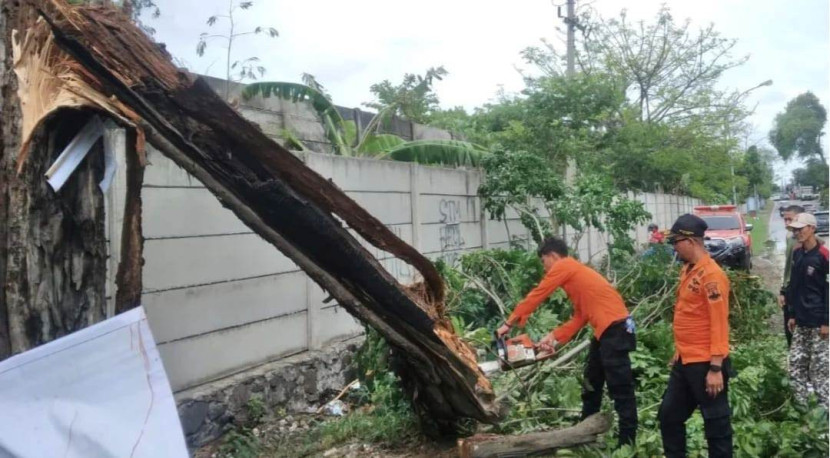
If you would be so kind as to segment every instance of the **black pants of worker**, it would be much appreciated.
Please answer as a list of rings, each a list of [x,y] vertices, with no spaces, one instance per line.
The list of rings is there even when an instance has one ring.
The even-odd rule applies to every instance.
[[[728,383],[731,367],[728,357],[723,364],[724,389],[713,398],[706,391],[706,377],[709,370],[709,362],[683,364],[679,360],[672,368],[668,384],[658,414],[665,456],[671,458],[686,456],[686,433],[685,422],[699,406],[704,422],[704,428],[710,458],[732,457],[732,440],[731,411],[728,401]]]
[[[624,320],[613,324],[604,331],[599,340],[592,337],[584,373],[582,396],[582,419],[600,411],[604,384],[607,385],[609,395],[614,402],[614,406],[619,418],[619,445],[635,443],[638,420],[634,384],[629,353],[636,348],[635,334],[627,332]]]

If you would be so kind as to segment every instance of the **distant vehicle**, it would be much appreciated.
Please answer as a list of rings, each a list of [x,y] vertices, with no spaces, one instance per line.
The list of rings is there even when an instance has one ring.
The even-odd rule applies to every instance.
[[[796,195],[799,200],[812,200],[813,191],[812,186],[800,186],[794,189]]]
[[[774,202],[775,201],[787,200],[788,198],[789,197],[783,194],[775,194],[771,196],[771,198]]]
[[[806,203],[802,203],[802,206],[807,213],[815,213],[818,208],[817,209],[817,204],[814,202],[804,202]]]
[[[751,258],[751,250],[752,242],[750,233],[753,224],[748,224],[734,205],[716,205],[712,206],[694,206],[694,214],[705,220],[709,228],[705,234],[705,245],[710,255],[719,264],[737,269],[750,270],[752,265]]]
[[[828,211],[816,211],[815,215],[817,222],[817,226],[816,233],[820,235],[828,235],[830,232],[828,229]]]

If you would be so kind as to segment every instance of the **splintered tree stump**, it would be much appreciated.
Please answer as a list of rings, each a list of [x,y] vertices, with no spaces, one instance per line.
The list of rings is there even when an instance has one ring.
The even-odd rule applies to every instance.
[[[434,419],[451,422],[465,417],[487,422],[497,421],[497,413],[491,384],[477,368],[474,351],[456,336],[443,308],[444,284],[433,264],[335,186],[267,136],[219,97],[203,79],[177,68],[164,48],[153,42],[120,11],[108,6],[71,6],[63,0],[20,0],[21,16],[31,19],[16,31],[18,69],[30,75],[54,74],[47,85],[22,82],[17,92],[57,114],[62,105],[96,110],[136,133],[138,155],[144,139],[196,178],[254,231],[290,258],[352,315],[379,331],[402,358],[401,374],[411,389],[414,403]],[[349,229],[371,244],[412,265],[424,277],[420,289],[404,286],[388,273]],[[119,273],[125,285],[140,285],[128,270],[140,268],[140,258],[136,257]],[[24,119],[24,125],[35,126],[40,119]],[[140,239],[140,235],[133,234],[127,248]]]
[[[519,456],[536,455],[550,452],[560,449],[596,443],[599,435],[608,431],[611,427],[611,418],[606,414],[599,413],[591,416],[572,427],[557,430],[538,432],[520,435],[498,435],[490,434],[473,436],[458,441],[459,456],[463,458],[473,458]]]

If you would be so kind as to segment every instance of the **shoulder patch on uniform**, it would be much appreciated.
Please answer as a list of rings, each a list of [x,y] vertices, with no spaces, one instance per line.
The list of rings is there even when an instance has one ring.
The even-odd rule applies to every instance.
[[[718,300],[721,296],[719,289],[718,282],[710,282],[705,284],[708,299],[712,301]]]

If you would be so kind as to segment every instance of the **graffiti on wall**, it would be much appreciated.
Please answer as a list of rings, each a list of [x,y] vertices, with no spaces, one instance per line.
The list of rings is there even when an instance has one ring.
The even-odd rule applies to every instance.
[[[440,258],[445,262],[451,265],[455,263],[460,255],[459,251],[466,245],[461,230],[461,202],[457,199],[442,199],[439,203],[438,209],[440,216],[439,221],[441,225],[439,232],[439,238],[441,250],[441,254]]]

